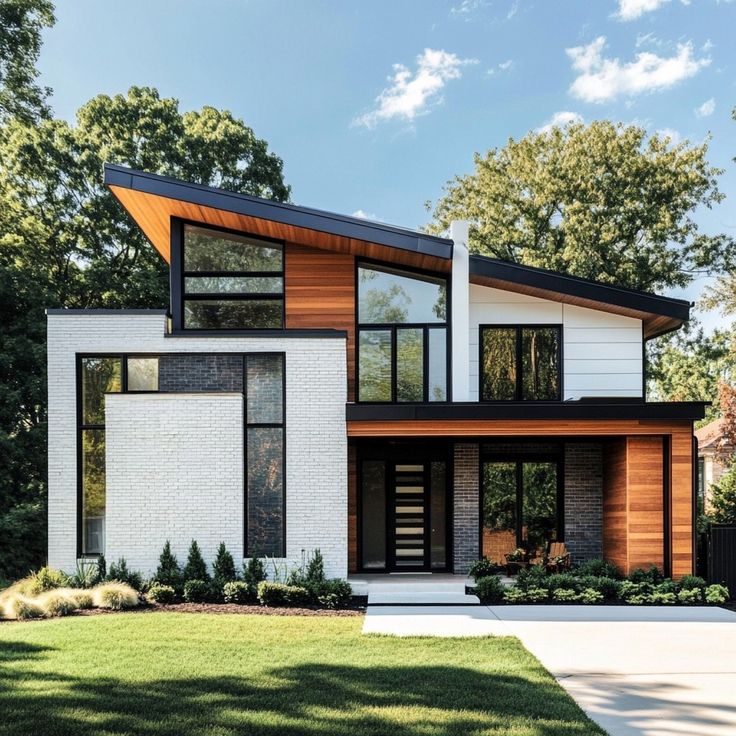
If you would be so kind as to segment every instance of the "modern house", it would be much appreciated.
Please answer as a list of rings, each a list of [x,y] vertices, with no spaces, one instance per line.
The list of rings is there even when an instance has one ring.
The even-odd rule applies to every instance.
[[[723,419],[717,419],[695,430],[695,436],[698,441],[697,492],[703,510],[708,513],[711,509],[711,489],[714,483],[717,483],[726,471],[728,458],[736,453],[736,448],[732,446],[724,436]]]
[[[329,576],[363,572],[464,572],[482,554],[498,559],[518,546],[538,548],[563,539],[575,560],[604,555],[625,570],[654,563],[676,577],[693,571],[694,459],[693,423],[705,413],[700,403],[650,403],[645,400],[644,342],[681,326],[689,317],[689,303],[469,254],[467,224],[453,223],[449,240],[365,220],[254,198],[107,164],[105,183],[171,269],[169,310],[48,310],[49,438],[49,563],[70,569],[80,559],[104,553],[109,560],[124,556],[132,568],[152,572],[167,538],[181,559],[194,538],[210,560],[221,540],[237,558],[258,555],[296,563],[315,548],[321,548]]]

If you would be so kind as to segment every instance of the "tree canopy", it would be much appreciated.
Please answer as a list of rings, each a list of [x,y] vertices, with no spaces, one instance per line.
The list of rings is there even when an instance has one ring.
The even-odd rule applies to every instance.
[[[707,163],[708,144],[675,143],[657,134],[649,136],[642,127],[599,121],[587,125],[575,124],[545,132],[535,132],[474,157],[475,172],[452,179],[434,209],[430,232],[444,232],[453,218],[470,221],[470,245],[473,252],[631,288],[651,290],[686,286],[697,272],[719,272],[734,259],[733,242],[724,234],[703,235],[692,215],[697,207],[712,207],[724,199],[716,184],[720,170]]]

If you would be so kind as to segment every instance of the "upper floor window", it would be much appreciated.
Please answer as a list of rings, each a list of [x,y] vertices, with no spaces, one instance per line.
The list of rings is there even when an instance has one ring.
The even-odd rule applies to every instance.
[[[422,275],[370,264],[360,264],[358,268],[358,400],[364,402],[419,402],[447,400],[447,288],[445,279]]]
[[[525,400],[561,401],[561,327],[546,326],[480,326],[480,401],[520,401]]]
[[[284,302],[283,297],[283,249],[282,244],[185,224],[183,250],[183,327],[190,329],[281,329],[283,325]]]

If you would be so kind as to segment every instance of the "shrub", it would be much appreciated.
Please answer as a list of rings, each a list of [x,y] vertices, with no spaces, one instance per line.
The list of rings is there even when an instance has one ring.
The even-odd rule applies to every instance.
[[[15,618],[19,620],[28,620],[43,617],[44,611],[40,605],[34,600],[19,594],[8,598],[5,605],[5,615],[10,618]]]
[[[634,569],[628,576],[628,580],[635,583],[643,583],[660,584],[664,579],[663,573],[657,566],[652,565],[646,570],[639,568]]]
[[[580,584],[583,589],[591,589],[601,594],[604,600],[610,601],[614,601],[618,598],[620,585],[619,581],[608,577],[607,576],[585,576],[580,578]]]
[[[553,592],[559,589],[571,590],[576,591],[580,586],[579,580],[574,575],[567,573],[558,573],[550,575],[546,578],[546,587]]]
[[[677,599],[679,603],[686,605],[692,605],[702,603],[703,599],[703,593],[701,589],[697,588],[693,588],[689,589],[682,589],[677,594]]]
[[[74,591],[73,592],[73,598],[79,609],[89,609],[93,607],[93,598],[92,594],[89,590],[79,589]]]
[[[243,581],[233,581],[226,583],[223,587],[223,598],[226,603],[245,604],[252,602],[255,599],[254,590],[249,584]]]
[[[159,559],[159,564],[153,579],[157,583],[170,586],[179,591],[182,584],[182,575],[180,567],[176,558],[171,549],[170,543],[167,539]]]
[[[729,591],[726,586],[717,584],[707,586],[705,593],[705,599],[707,603],[716,604],[721,604],[726,603],[729,599]]]
[[[208,581],[200,579],[192,579],[185,582],[183,590],[183,596],[185,601],[192,603],[198,603],[205,602],[210,598],[211,592],[210,584]]]
[[[232,555],[226,548],[224,542],[221,542],[218,548],[215,560],[213,564],[213,579],[220,590],[227,583],[237,580],[234,562]]]
[[[495,561],[487,557],[483,557],[473,563],[470,567],[468,574],[477,582],[483,578],[495,575],[499,567]]]
[[[542,603],[547,601],[549,597],[549,591],[545,588],[531,588],[523,589],[513,588],[504,592],[504,598],[506,602],[515,603]]]
[[[99,576],[99,565],[81,561],[77,561],[75,574],[68,579],[68,585],[74,588],[90,588],[102,579]]]
[[[475,593],[478,597],[481,603],[487,603],[494,604],[499,603],[503,600],[504,596],[505,587],[497,575],[481,576],[476,582]]]
[[[547,575],[545,570],[542,565],[535,565],[519,571],[516,580],[516,588],[524,589],[547,587]]]
[[[646,593],[639,593],[630,596],[627,600],[627,603],[634,605],[642,605],[650,603],[650,595]]]
[[[590,588],[584,588],[578,595],[578,602],[589,605],[593,605],[602,603],[604,599],[604,595],[601,591]]]
[[[669,578],[665,578],[658,584],[654,588],[653,592],[662,593],[668,593],[677,594],[677,584]]]
[[[338,579],[330,579],[316,585],[316,602],[325,607],[333,609],[345,607],[350,602],[352,595],[352,587],[346,580]]]
[[[210,579],[206,564],[203,558],[199,547],[196,540],[192,540],[189,549],[187,562],[183,571],[183,577],[184,581],[200,580],[208,583]]]
[[[321,583],[325,582],[324,563],[323,557],[319,548],[315,549],[308,562],[305,574],[305,583],[310,584]]]
[[[681,590],[696,590],[703,591],[706,589],[707,585],[706,581],[701,577],[693,575],[685,575],[678,581],[679,589]]]
[[[106,580],[111,581],[117,581],[128,585],[138,591],[142,590],[143,584],[143,579],[141,573],[128,570],[126,559],[120,557],[117,563],[110,563],[109,570]]]
[[[68,588],[59,588],[47,591],[36,598],[36,602],[42,609],[46,617],[68,616],[79,608],[77,601],[75,599],[73,590]]]
[[[243,564],[243,580],[255,591],[260,583],[266,580],[266,574],[264,565],[262,561],[254,551],[254,556],[249,559],[248,562]]]
[[[137,607],[139,603],[139,596],[137,591],[127,584],[114,581],[100,584],[92,590],[93,602],[96,607],[114,610],[120,610]]]
[[[526,602],[525,598],[526,596],[526,591],[517,587],[513,587],[511,588],[507,588],[504,592],[504,601],[509,604],[522,603]]]
[[[105,579],[107,575],[106,568],[106,558],[102,553],[97,560],[97,580],[101,581]]]
[[[171,586],[158,583],[154,583],[149,589],[147,593],[147,598],[152,601],[161,604],[170,604],[175,602],[177,597],[175,589]]]
[[[616,565],[601,558],[594,558],[596,559],[587,560],[581,563],[574,572],[580,576],[587,576],[604,577],[616,580],[621,579],[621,574]]]
[[[626,580],[622,582],[619,587],[619,596],[622,601],[630,602],[631,597],[644,596],[648,598],[651,589],[651,585],[648,583],[638,583]]]
[[[261,604],[267,606],[280,606],[297,605],[307,603],[310,597],[309,592],[306,588],[299,586],[292,586],[279,583],[275,583],[263,581],[258,584],[257,595],[258,599]]]
[[[62,572],[49,567],[43,567],[30,576],[31,580],[30,588],[27,593],[34,596],[49,590],[67,585],[68,581],[68,577]]]
[[[577,592],[573,589],[565,588],[556,588],[552,593],[553,601],[562,603],[567,602],[573,602],[577,601],[579,597]]]
[[[649,602],[658,605],[672,605],[676,603],[676,593],[671,591],[666,591],[660,590],[658,586],[649,596]]]

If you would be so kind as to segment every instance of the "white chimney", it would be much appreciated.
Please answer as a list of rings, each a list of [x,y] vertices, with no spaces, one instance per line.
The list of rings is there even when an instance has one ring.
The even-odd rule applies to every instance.
[[[450,225],[450,237],[454,242],[451,285],[451,325],[452,337],[451,341],[452,389],[452,401],[470,401],[469,380],[469,356],[470,352],[469,337],[469,256],[468,239],[469,225],[467,221],[452,221]]]

